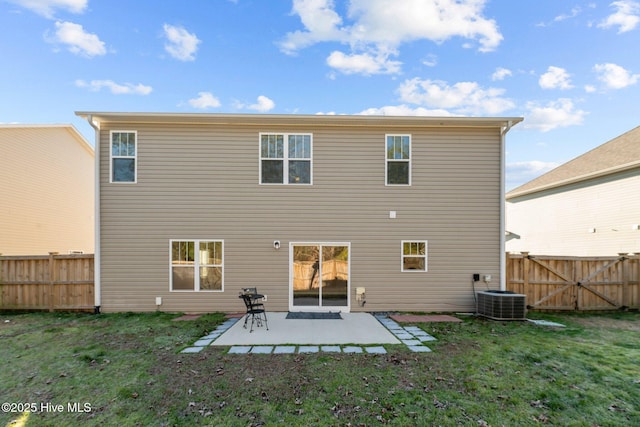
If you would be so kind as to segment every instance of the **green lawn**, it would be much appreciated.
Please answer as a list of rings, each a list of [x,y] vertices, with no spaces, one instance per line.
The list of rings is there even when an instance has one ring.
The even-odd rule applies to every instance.
[[[0,412],[0,427],[11,425],[44,426],[112,425],[117,426],[183,426],[201,425],[224,426],[320,425],[475,426],[640,426],[640,313],[529,315],[566,324],[564,330],[537,326],[524,322],[497,322],[468,316],[463,323],[418,324],[439,340],[430,344],[433,353],[412,353],[403,345],[387,346],[387,355],[350,354],[226,355],[227,348],[210,347],[198,354],[179,354],[181,350],[225,320],[222,314],[210,314],[193,321],[173,322],[174,314],[115,314],[101,315],[46,313],[24,314],[4,313],[0,315],[0,401],[14,404]],[[25,414],[25,407],[36,410]]]

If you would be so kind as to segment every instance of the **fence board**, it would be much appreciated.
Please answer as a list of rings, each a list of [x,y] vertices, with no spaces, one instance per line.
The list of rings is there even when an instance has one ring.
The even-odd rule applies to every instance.
[[[615,257],[575,257],[533,256],[525,252],[519,254],[507,254],[506,276],[507,290],[526,295],[529,310],[608,310],[626,308],[640,308],[640,283],[639,276],[640,256],[621,254]]]
[[[94,311],[94,254],[80,254],[62,255],[53,252],[48,256],[0,256],[0,310],[48,310],[52,311],[69,310]]]

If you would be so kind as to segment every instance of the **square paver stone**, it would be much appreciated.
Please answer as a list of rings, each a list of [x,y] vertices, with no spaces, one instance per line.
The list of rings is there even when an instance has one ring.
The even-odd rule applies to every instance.
[[[413,335],[407,332],[401,331],[397,331],[399,332],[392,331],[396,337],[400,339],[400,340],[413,339],[414,337]]]
[[[424,342],[433,341],[437,341],[437,338],[434,337],[429,335],[424,335],[426,336],[416,336],[420,341]]]
[[[291,354],[295,353],[296,347],[297,346],[276,346],[274,349],[273,353],[276,354]]]
[[[301,346],[298,348],[298,352],[301,353],[315,353],[319,352],[319,347],[317,346]]]
[[[273,350],[273,346],[255,346],[251,349],[250,353],[255,354],[270,354]]]
[[[429,347],[421,345],[417,345],[413,346],[408,346],[409,349],[414,352],[430,352],[432,351]]]
[[[405,330],[412,333],[419,332],[424,332],[422,329],[416,326],[408,326],[404,327]]]
[[[181,351],[181,353],[197,353],[203,350],[204,347],[188,347]]]
[[[421,341],[416,339],[410,339],[406,340],[402,340],[403,343],[408,346],[412,346],[421,345]]]
[[[321,351],[326,352],[331,352],[338,353],[341,351],[340,346],[321,346]]]
[[[370,354],[386,354],[387,352],[385,348],[381,346],[374,346],[370,347],[365,347],[365,351]]]
[[[363,351],[363,349],[361,347],[357,346],[346,346],[342,348],[343,353],[362,353]]]
[[[232,346],[229,350],[228,354],[247,354],[251,350],[251,346]]]
[[[203,337],[202,339],[215,339],[219,337],[223,333],[220,331],[214,331]]]
[[[214,339],[201,339],[197,341],[192,345],[195,346],[200,347],[204,347],[210,345],[213,340]]]

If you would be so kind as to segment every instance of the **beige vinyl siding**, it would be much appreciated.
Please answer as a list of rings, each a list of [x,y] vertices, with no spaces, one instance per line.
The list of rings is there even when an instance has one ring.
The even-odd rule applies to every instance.
[[[18,125],[8,125],[0,127],[0,250],[3,255],[45,255],[49,252],[83,251],[88,254],[94,252],[94,151],[72,126]]]
[[[588,256],[611,256],[621,253],[629,253],[640,252],[640,230],[631,228],[635,224],[640,224],[640,169],[635,169],[550,190],[512,199],[507,202],[507,230],[520,238],[510,238],[506,244],[507,250],[513,252],[527,251],[539,255]],[[588,231],[593,228],[594,234]]]
[[[255,286],[268,296],[268,310],[287,311],[289,294],[289,244],[293,242],[351,242],[351,269],[350,286],[352,311],[414,310],[425,311],[471,310],[473,303],[471,276],[475,272],[494,276],[493,288],[499,285],[500,217],[500,129],[377,128],[316,126],[256,126],[101,123],[101,205],[102,309],[106,311],[156,311],[155,297],[164,299],[160,310],[192,312],[243,311],[238,293],[242,287]],[[223,293],[169,292],[169,243],[170,239],[224,239],[224,289]],[[313,185],[259,185],[259,132],[313,133]],[[137,130],[138,134],[137,185],[109,184],[109,130]],[[412,134],[412,186],[385,186],[385,137],[387,133]],[[401,240],[429,240],[428,272],[419,274],[401,273]],[[367,304],[360,308],[355,301],[355,287],[366,287]],[[281,240],[281,250],[273,250],[273,240]],[[397,219],[389,219],[390,210],[397,211]]]

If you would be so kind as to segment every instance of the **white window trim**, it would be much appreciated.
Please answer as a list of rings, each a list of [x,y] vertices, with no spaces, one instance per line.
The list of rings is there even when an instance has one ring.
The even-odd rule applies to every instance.
[[[412,134],[393,134],[385,134],[384,142],[385,162],[385,186],[398,187],[396,186],[404,187],[412,185],[412,157],[413,153],[412,146]],[[409,159],[388,159],[387,154],[387,140],[389,136],[409,137]],[[388,184],[388,166],[389,162],[408,162],[409,166],[408,174],[409,174],[408,184]]]
[[[109,182],[112,184],[137,184],[138,162],[138,134],[136,130],[111,130],[109,134],[109,142],[108,146],[109,150]],[[112,146],[113,142],[113,133],[133,133],[135,136],[135,156],[117,156],[114,158],[120,158],[127,159],[134,158],[134,181],[114,181],[113,166],[113,159],[114,159]]]
[[[313,133],[287,132],[260,132],[258,140],[259,160],[259,170],[258,179],[259,185],[276,186],[284,185],[301,186],[308,186],[313,185]],[[280,160],[275,158],[266,158],[262,157],[262,135],[283,135],[283,183],[262,183],[262,166],[263,160]],[[288,151],[288,137],[292,135],[301,135],[310,137],[310,155],[309,159],[303,159],[289,158]],[[294,160],[309,161],[310,165],[310,183],[301,183],[297,184],[288,182],[289,178],[289,161]]]
[[[402,240],[400,247],[400,260],[401,272],[414,273],[424,273],[428,271],[428,240]],[[403,249],[405,243],[425,243],[425,255],[405,255]],[[404,268],[404,261],[405,257],[418,258],[424,258],[425,262],[425,269],[423,270],[407,269],[406,271]]]
[[[186,293],[201,292],[221,293],[224,292],[224,288],[225,282],[224,278],[225,274],[225,247],[223,239],[170,239],[169,244],[169,288],[170,292]],[[221,290],[200,290],[200,273],[199,275],[201,265],[199,256],[194,256],[194,264],[192,268],[194,269],[194,290],[177,290],[173,289],[173,269],[172,248],[174,242],[194,242],[194,251],[198,250],[200,242],[221,242],[222,248],[221,265],[204,265],[211,267],[220,267],[222,272],[221,277]],[[190,268],[188,267],[180,267],[183,268]]]

